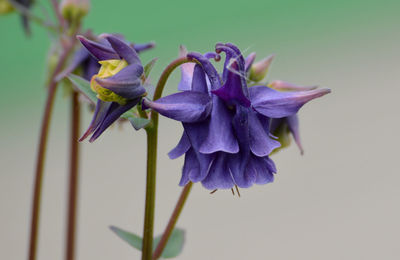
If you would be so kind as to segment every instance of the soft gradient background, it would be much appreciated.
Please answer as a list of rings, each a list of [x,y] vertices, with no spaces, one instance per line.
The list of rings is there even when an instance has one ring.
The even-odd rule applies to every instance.
[[[203,52],[213,50],[215,42],[234,42],[246,53],[257,51],[259,59],[273,52],[277,55],[269,74],[271,79],[282,79],[301,84],[316,84],[333,89],[331,94],[304,107],[301,113],[301,131],[306,154],[302,157],[295,146],[273,156],[279,171],[273,184],[241,190],[242,198],[233,197],[230,191],[219,191],[212,195],[196,184],[177,226],[187,229],[187,242],[179,259],[255,259],[394,260],[400,259],[399,242],[400,237],[399,110],[400,82],[399,77],[400,61],[400,1],[350,1],[244,1],[240,2],[196,1],[120,1],[94,1],[85,26],[97,32],[120,32],[134,42],[157,41],[157,49],[142,56],[145,63],[155,56],[160,58],[152,75],[155,81],[163,67],[176,57],[179,45],[184,44],[191,50]],[[1,122],[0,127],[0,259],[25,259],[27,251],[30,207],[34,164],[38,133],[45,95],[44,83],[46,51],[51,44],[42,28],[33,25],[33,38],[27,39],[20,29],[18,16],[0,17],[0,82],[1,86],[0,107]],[[93,144],[83,143],[79,210],[78,259],[139,259],[140,254],[114,235],[107,227],[113,225],[138,233],[142,232],[144,201],[145,135],[125,125],[122,130],[114,127]],[[40,234],[39,259],[62,259],[65,227],[69,102],[59,90],[52,126],[46,166]],[[161,123],[156,220],[156,233],[162,232],[180,191],[178,184],[183,159],[170,161],[165,154],[178,142],[182,129],[179,123],[163,119]],[[168,86],[167,93],[175,90],[179,74],[175,73]],[[85,109],[83,127],[87,127],[91,114]]]

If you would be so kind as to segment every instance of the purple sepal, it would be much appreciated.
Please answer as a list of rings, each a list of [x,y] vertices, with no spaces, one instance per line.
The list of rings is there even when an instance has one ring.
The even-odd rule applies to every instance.
[[[189,140],[185,131],[184,131],[180,140],[176,147],[171,150],[168,154],[169,158],[171,159],[175,159],[181,156],[187,152],[190,149],[191,145],[190,141]]]
[[[212,108],[212,104],[211,99],[207,94],[199,92],[191,91],[184,91],[167,96],[159,99],[154,102],[146,99],[143,99],[144,108],[151,108],[161,114],[172,119],[177,120],[182,122],[191,123],[201,121],[208,117],[210,113]]]
[[[331,92],[329,89],[319,89],[307,91],[289,92],[281,92],[277,91],[265,86],[254,86],[249,89],[250,93],[250,98],[253,108],[258,112],[268,117],[273,118],[280,118],[289,116],[297,113],[300,108],[306,103],[312,99],[320,97]]]
[[[190,62],[191,63],[185,63],[180,66],[181,74],[181,79],[178,85],[178,90],[183,91],[187,91],[191,90],[192,80],[195,64]],[[181,58],[186,56],[188,52],[185,46],[181,45],[180,47],[179,56]]]
[[[102,35],[111,45],[114,50],[121,58],[125,59],[128,63],[129,64],[141,64],[141,62],[138,55],[135,50],[123,41],[116,37],[110,34],[106,35]]]
[[[266,123],[262,124],[259,119],[255,111],[251,111],[248,113],[249,121],[249,135],[250,139],[249,140],[250,148],[253,154],[259,157],[263,157],[268,155],[276,148],[280,147],[280,143],[269,136],[269,128],[264,127],[269,125]],[[268,117],[266,120],[268,121]]]
[[[98,43],[85,38],[85,37],[78,35],[77,37],[85,48],[87,49],[92,56],[98,60],[102,60],[119,59],[119,55],[110,47],[103,44]]]
[[[149,43],[142,44],[138,44],[138,43],[133,44],[133,47],[137,53],[151,49],[152,49],[157,45],[153,42],[149,42]]]
[[[98,98],[94,114],[91,122],[87,130],[86,131],[79,140],[79,141],[83,141],[84,140],[97,129],[100,124],[104,119],[111,105],[111,102],[106,102],[99,99]]]
[[[297,114],[285,118],[288,125],[289,130],[292,134],[295,141],[297,145],[300,150],[300,152],[303,156],[304,152],[304,150],[301,142],[300,135],[299,126],[299,122]]]
[[[109,126],[113,123],[123,114],[133,107],[139,102],[141,98],[137,98],[128,102],[126,105],[119,105],[118,103],[112,102],[108,109],[106,115],[97,128],[93,134],[89,141],[92,142],[96,140]]]

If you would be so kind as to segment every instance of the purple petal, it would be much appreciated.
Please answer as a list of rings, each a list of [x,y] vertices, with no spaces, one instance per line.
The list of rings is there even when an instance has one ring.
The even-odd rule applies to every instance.
[[[181,72],[181,81],[180,81],[178,86],[178,90],[183,91],[187,91],[191,90],[192,81],[195,64],[196,63],[185,63],[180,66]],[[188,52],[185,46],[181,45],[180,48],[179,57],[181,57],[181,58],[186,56]]]
[[[79,35],[77,37],[85,48],[89,51],[90,54],[98,60],[102,60],[119,59],[119,55],[111,48],[107,46],[98,43],[87,39],[84,37]]]
[[[185,131],[184,131],[180,140],[176,147],[171,150],[168,154],[169,158],[171,159],[175,159],[179,157],[184,154],[190,149],[191,145],[187,135]]]
[[[275,118],[280,118],[289,116],[294,114],[306,103],[311,100],[322,96],[331,92],[329,89],[319,89],[307,91],[289,92],[280,92],[272,89],[265,86],[255,86],[250,88],[250,97],[253,108],[258,112],[268,117]]]
[[[211,92],[227,102],[231,104],[231,102],[240,104],[246,107],[250,107],[250,102],[243,92],[243,88],[241,78],[242,77],[238,74],[230,71],[231,72],[228,72],[227,80],[224,85],[220,88],[216,90],[214,90]],[[231,66],[231,68],[235,69],[237,67],[235,66]],[[247,84],[246,87],[247,89]]]
[[[100,124],[104,119],[107,114],[112,103],[110,102],[106,102],[99,99],[98,99],[93,117],[91,122],[87,130],[86,131],[79,140],[80,142],[84,140],[97,129]]]
[[[184,129],[187,135],[197,159],[200,166],[200,171],[191,173],[189,177],[191,181],[195,182],[203,180],[207,175],[209,171],[211,164],[214,159],[214,155],[205,154],[199,153],[199,148],[207,133],[207,125],[208,119],[202,122],[196,123],[183,123]]]
[[[249,114],[249,123],[250,149],[256,156],[263,157],[268,155],[276,148],[280,147],[280,143],[269,136],[269,128],[265,128],[265,124],[263,125],[257,116],[256,112],[250,111]]]
[[[150,42],[148,43],[143,44],[139,44],[137,43],[133,44],[133,47],[137,53],[141,53],[140,52],[148,50],[154,48],[156,44],[154,42]]]
[[[239,150],[239,146],[235,136],[233,132],[232,124],[232,120],[233,114],[218,97],[214,96],[213,99],[213,106],[210,118],[210,122],[208,126],[208,134],[205,140],[202,144],[199,151],[202,153],[207,154],[213,153],[219,151],[223,151],[229,153],[237,153]]]
[[[285,118],[288,125],[289,129],[292,134],[295,141],[297,145],[300,150],[301,154],[304,154],[304,151],[301,143],[299,129],[299,122],[297,114]]]
[[[197,60],[200,63],[210,82],[211,88],[211,90],[215,90],[220,88],[221,86],[219,75],[215,68],[208,59],[199,53],[192,52],[188,54],[187,55],[188,58]]]
[[[202,185],[206,188],[210,190],[219,189],[227,189],[232,188],[235,184],[233,180],[232,174],[231,174],[226,162],[226,153],[218,153],[217,157],[216,158],[213,162],[211,166],[208,174],[206,178],[202,181]]]
[[[90,57],[90,55],[87,49],[83,47],[82,47],[76,51],[72,60],[68,67],[59,74],[58,75],[56,79],[56,80],[60,80],[75,70],[78,66],[82,65],[84,61]]]
[[[202,92],[203,93],[208,93],[208,89],[207,85],[206,76],[204,71],[201,65],[196,64],[195,68],[194,68],[192,85],[191,88],[192,91]]]
[[[107,114],[99,125],[98,127],[90,139],[90,142],[93,142],[113,123],[124,113],[133,107],[139,102],[141,98],[138,98],[128,102],[127,104],[122,106],[117,103],[113,102],[112,103],[107,112]]]
[[[146,91],[142,85],[141,86],[141,81],[140,76],[143,72],[143,67],[138,64],[131,64],[124,68],[119,72],[113,76],[106,78],[102,78],[96,77],[95,80],[103,87],[112,91],[118,95],[128,99],[133,99],[142,96]]]
[[[191,149],[185,154],[185,158],[184,165],[182,171],[182,175],[181,179],[179,183],[180,186],[185,186],[190,180],[189,176],[195,174],[193,175],[198,175],[198,173],[200,170],[200,166],[193,149]]]
[[[141,62],[135,50],[123,41],[112,35],[106,35],[104,36],[111,45],[112,47],[119,56],[124,59],[130,64],[141,64]]]
[[[169,118],[183,122],[191,123],[203,120],[208,117],[210,113],[212,108],[212,104],[211,99],[207,94],[199,92],[191,91],[184,91],[167,96],[159,99],[153,102],[146,99],[144,99],[143,103],[145,107],[148,107]]]
[[[277,171],[273,162],[269,157],[264,157],[266,158],[252,156],[249,163],[248,168],[249,171],[253,171],[256,172],[257,176],[255,182],[260,185],[265,184],[272,182],[273,182],[274,178],[273,173]]]
[[[268,84],[268,88],[269,87],[276,90],[285,91],[302,91],[313,90],[317,88],[317,86],[301,86],[291,83],[279,80],[275,80]]]
[[[249,161],[243,162],[242,155],[241,151],[240,153],[232,155],[229,156],[228,165],[231,173],[234,180],[235,184],[241,188],[246,188],[251,187],[256,180],[257,175],[255,171],[249,171],[247,166],[250,162]]]

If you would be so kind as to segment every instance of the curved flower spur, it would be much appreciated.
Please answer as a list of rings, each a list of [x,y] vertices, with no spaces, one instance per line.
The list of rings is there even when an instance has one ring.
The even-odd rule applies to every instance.
[[[179,92],[154,101],[143,99],[143,105],[156,111],[165,116],[183,122],[184,132],[179,144],[169,154],[170,158],[176,158],[185,153],[185,158],[180,185],[186,185],[189,181],[196,182],[201,181],[204,187],[210,190],[221,189],[230,189],[236,186],[246,188],[255,184],[264,184],[273,181],[273,175],[276,171],[275,165],[268,155],[281,144],[272,138],[270,132],[270,118],[284,118],[295,114],[304,104],[313,99],[329,93],[329,89],[310,90],[294,92],[280,92],[266,86],[255,86],[248,88],[246,80],[246,63],[240,51],[234,44],[216,44],[216,53],[226,53],[224,68],[221,77],[206,56],[196,53],[189,53],[187,57],[194,60],[198,63],[194,68],[190,90]],[[207,77],[210,83],[207,85]]]
[[[106,34],[101,36],[110,44],[108,45],[99,43],[89,40],[82,36],[78,36],[78,38],[91,55],[98,60],[101,65],[99,72],[92,76],[90,85],[92,90],[97,93],[98,100],[96,106],[93,118],[87,130],[79,141],[85,140],[91,133],[90,143],[95,140],[115,121],[124,113],[132,108],[139,103],[142,97],[146,95],[146,91],[142,84],[142,75],[144,70],[136,51],[124,41],[113,35]]]

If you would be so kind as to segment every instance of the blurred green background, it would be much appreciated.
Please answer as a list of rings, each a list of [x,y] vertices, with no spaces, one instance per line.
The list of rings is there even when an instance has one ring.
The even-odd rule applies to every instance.
[[[212,196],[197,184],[178,225],[187,229],[187,242],[181,259],[399,259],[398,240],[400,225],[398,158],[400,124],[399,120],[400,68],[400,1],[293,1],[164,1],[116,1],[93,1],[90,13],[85,21],[85,28],[92,28],[95,33],[117,32],[134,42],[156,41],[157,48],[141,56],[144,62],[160,57],[151,76],[155,81],[163,68],[177,56],[179,44],[185,44],[190,51],[212,51],[216,42],[234,42],[246,54],[256,51],[260,59],[272,53],[277,54],[268,77],[306,85],[318,85],[332,89],[332,94],[305,107],[301,115],[301,128],[306,154],[301,158],[295,146],[273,158],[279,171],[275,183],[243,191],[239,201],[226,192],[218,192]],[[0,166],[0,254],[3,259],[23,259],[26,255],[33,170],[38,133],[45,95],[44,83],[47,51],[51,44],[44,30],[32,23],[33,35],[30,39],[22,33],[19,17],[15,15],[0,16],[0,81],[1,87],[0,110]],[[122,131],[111,130],[94,144],[83,144],[81,196],[79,216],[78,259],[135,259],[140,255],[119,240],[107,229],[107,225],[116,225],[141,234],[143,204],[144,134],[125,126]],[[41,220],[40,259],[60,259],[62,255],[64,223],[68,121],[68,99],[59,91],[53,120],[45,182],[43,216]],[[177,185],[182,159],[171,161],[164,155],[177,142],[181,128],[178,123],[162,120],[160,140],[156,233],[161,233],[179,192]],[[46,0],[36,0],[35,13],[41,14],[40,5],[49,10]],[[168,85],[167,92],[175,91],[178,76],[177,72]],[[87,126],[91,115],[86,110],[82,128]]]

